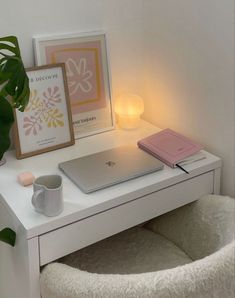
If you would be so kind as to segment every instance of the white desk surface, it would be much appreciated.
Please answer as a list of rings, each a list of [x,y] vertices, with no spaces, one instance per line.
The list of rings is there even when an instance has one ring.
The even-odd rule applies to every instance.
[[[191,164],[184,167],[191,173],[189,175],[183,172],[179,169],[172,169],[166,166],[160,171],[127,181],[105,189],[94,192],[90,194],[85,194],[58,169],[58,163],[86,155],[116,147],[126,144],[136,144],[136,141],[160,130],[149,123],[142,121],[140,129],[131,130],[122,130],[118,129],[77,140],[75,145],[65,148],[21,160],[16,160],[14,151],[9,151],[6,155],[7,163],[0,167],[0,192],[3,198],[0,197],[1,201],[12,214],[20,221],[28,239],[87,217],[119,205],[171,185],[221,166],[221,160],[217,157],[205,151],[206,159]],[[34,211],[31,201],[33,190],[32,186],[24,187],[17,182],[17,175],[25,171],[31,171],[36,177],[56,173],[62,175],[63,179],[64,211],[58,217],[47,217]]]

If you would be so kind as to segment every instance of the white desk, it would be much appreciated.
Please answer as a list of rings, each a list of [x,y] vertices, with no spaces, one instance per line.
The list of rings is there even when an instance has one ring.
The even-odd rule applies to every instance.
[[[164,170],[150,174],[89,194],[84,194],[65,176],[58,169],[58,163],[63,161],[126,144],[136,144],[137,140],[158,131],[157,128],[143,121],[140,129],[130,131],[116,130],[77,140],[77,145],[22,160],[16,160],[14,150],[6,155],[7,163],[0,168],[0,229],[7,226],[15,230],[17,234],[16,246],[13,248],[0,242],[0,298],[40,298],[39,283],[40,267],[56,259],[107,237],[195,200],[206,193],[219,193],[221,160],[206,151],[206,159],[187,165],[186,169],[191,173],[189,175],[178,169],[171,169],[165,165]],[[36,177],[42,175],[57,173],[63,175],[64,195],[65,204],[63,213],[56,217],[50,218],[35,212],[31,204],[32,186],[23,187],[18,183],[16,178],[17,174],[27,170],[32,171]]]

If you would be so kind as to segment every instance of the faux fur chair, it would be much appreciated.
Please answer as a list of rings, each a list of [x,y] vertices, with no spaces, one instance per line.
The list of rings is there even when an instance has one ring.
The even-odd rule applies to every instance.
[[[155,219],[143,227],[136,227],[111,237],[63,258],[60,262],[50,264],[45,267],[41,274],[41,288],[42,298],[89,298],[93,297],[102,298],[151,298],[197,298],[218,297],[233,298],[235,293],[235,243],[234,239],[235,219],[235,200],[228,197],[209,195],[194,202]]]

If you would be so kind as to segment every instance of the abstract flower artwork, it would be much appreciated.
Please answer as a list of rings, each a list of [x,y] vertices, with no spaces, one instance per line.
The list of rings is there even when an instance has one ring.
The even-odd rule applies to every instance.
[[[16,111],[16,122],[17,124],[15,136],[16,150],[16,154],[17,158],[22,158],[60,148],[74,144],[74,138],[70,105],[68,94],[68,90],[65,72],[65,64],[53,64],[26,70],[29,78],[30,92],[29,102],[23,113],[21,113]]]
[[[73,95],[80,90],[82,92],[87,93],[91,91],[93,87],[92,82],[91,80],[94,75],[94,73],[89,69],[88,68],[87,64],[88,64],[87,60],[85,58],[81,58],[77,64],[73,59],[69,58],[66,62],[66,63],[68,82],[69,91],[70,95]]]
[[[64,127],[64,116],[60,109],[56,108],[56,104],[62,101],[58,85],[53,87],[48,87],[46,91],[43,91],[43,97],[39,97],[37,89],[31,90],[29,103],[25,111],[25,115],[23,119],[23,125],[25,136],[27,136],[31,134],[36,135],[42,130],[45,126],[49,128],[56,127]]]
[[[34,37],[35,58],[37,65],[56,63],[65,63],[68,85],[73,124],[75,137],[78,138],[109,130],[114,127],[113,112],[112,108],[108,66],[105,34],[101,32],[95,32],[91,33],[85,33],[80,35],[74,34],[60,35],[62,36]]]
[[[46,53],[46,63],[56,63],[64,62],[66,67],[66,76],[67,74],[69,92],[72,109],[72,114],[75,115],[78,113],[90,112],[106,108],[107,103],[105,99],[104,72],[103,68],[101,67],[103,58],[101,55],[101,44],[99,40],[93,41],[81,43],[77,43],[66,45],[47,46],[45,49]]]

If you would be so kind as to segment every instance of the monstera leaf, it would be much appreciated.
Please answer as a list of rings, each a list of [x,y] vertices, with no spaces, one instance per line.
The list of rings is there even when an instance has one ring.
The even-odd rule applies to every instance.
[[[7,150],[10,146],[10,139],[9,134],[10,136],[10,130],[12,125],[14,121],[14,118],[12,108],[10,104],[6,99],[1,96],[0,97],[0,160],[2,159],[3,155]]]
[[[16,36],[9,36],[7,37],[0,38],[0,161],[2,158],[4,153],[6,152],[10,145],[10,139],[9,135],[14,119],[13,109],[15,108],[22,112],[27,105],[29,98],[30,91],[29,86],[29,81],[21,58],[19,46]]]
[[[9,228],[4,228],[4,229],[0,231],[0,241],[4,242],[12,246],[14,246],[15,245],[16,233],[12,230]]]

